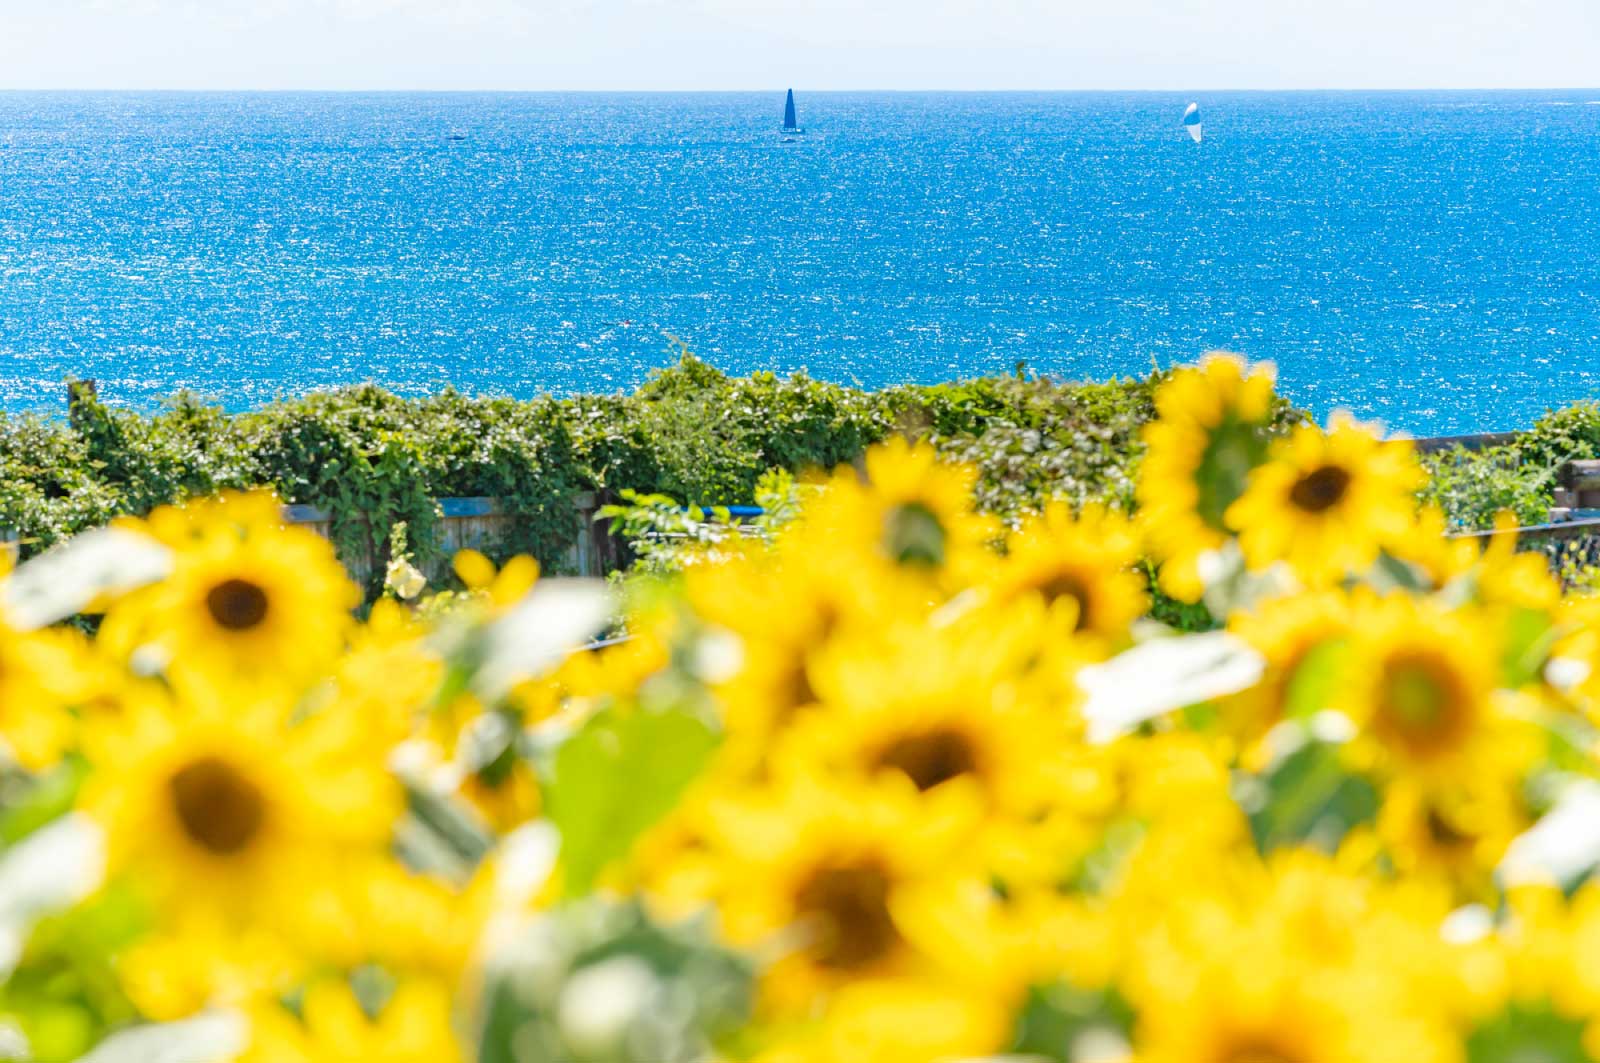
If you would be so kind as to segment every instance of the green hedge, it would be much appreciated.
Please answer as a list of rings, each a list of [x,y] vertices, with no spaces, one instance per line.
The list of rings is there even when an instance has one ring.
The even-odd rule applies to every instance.
[[[423,400],[405,400],[368,384],[278,402],[233,415],[183,393],[153,416],[108,406],[81,392],[68,419],[0,414],[0,526],[19,534],[27,553],[116,515],[227,488],[271,485],[288,502],[315,504],[332,512],[336,542],[384,556],[389,525],[406,520],[413,546],[425,559],[434,547],[435,497],[493,495],[523,518],[499,552],[530,551],[548,564],[558,563],[577,532],[571,517],[576,493],[629,488],[707,506],[750,502],[758,479],[770,469],[828,468],[853,460],[871,443],[901,430],[925,435],[944,453],[977,463],[981,471],[980,498],[987,509],[1011,517],[1051,496],[1130,498],[1142,424],[1150,417],[1157,378],[1080,385],[1006,377],[868,391],[826,383],[802,374],[731,377],[686,354],[678,365],[654,374],[632,394],[538,399],[472,398],[450,390]]]
[[[1523,525],[1547,521],[1565,462],[1600,458],[1600,402],[1586,401],[1548,412],[1508,444],[1473,451],[1457,448],[1424,456],[1431,477],[1422,498],[1441,505],[1456,528],[1482,529],[1492,527],[1495,514],[1504,508],[1513,511]]]
[[[0,527],[19,535],[28,554],[116,515],[230,487],[272,486],[288,502],[309,503],[331,511],[338,545],[384,559],[389,525],[407,521],[413,548],[425,560],[436,554],[434,498],[493,495],[521,517],[498,553],[529,552],[556,568],[578,531],[572,518],[575,494],[629,489],[709,506],[750,502],[759,478],[770,469],[829,468],[855,459],[867,445],[898,431],[928,437],[942,453],[978,466],[980,505],[1009,519],[1049,498],[1105,499],[1131,507],[1142,425],[1153,415],[1152,396],[1160,377],[1093,383],[1000,377],[869,391],[821,382],[804,374],[731,377],[687,354],[675,366],[655,373],[632,394],[518,400],[468,397],[452,390],[411,401],[370,385],[317,393],[234,415],[182,393],[153,417],[106,405],[81,392],[69,419],[0,414]],[[1600,402],[1551,411],[1509,446],[1428,456],[1432,478],[1423,496],[1442,505],[1459,527],[1488,527],[1497,509],[1512,508],[1526,524],[1545,519],[1562,462],[1600,456]],[[1284,424],[1303,415],[1281,403]]]

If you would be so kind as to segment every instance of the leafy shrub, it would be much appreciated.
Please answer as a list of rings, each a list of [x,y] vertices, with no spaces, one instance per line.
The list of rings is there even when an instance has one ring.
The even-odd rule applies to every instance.
[[[437,497],[489,495],[518,516],[513,532],[489,551],[498,558],[525,551],[556,566],[579,534],[574,497],[587,491],[614,502],[622,489],[710,508],[751,502],[768,472],[826,469],[854,460],[867,446],[898,431],[929,437],[944,454],[973,462],[981,469],[980,506],[1012,517],[1051,498],[1129,500],[1154,380],[1080,384],[998,378],[868,392],[796,374],[731,377],[686,353],[676,365],[656,372],[633,394],[521,400],[470,397],[450,389],[423,400],[405,400],[371,384],[305,395],[234,415],[182,393],[154,417],[108,406],[81,391],[66,421],[0,414],[0,527],[13,529],[33,550],[111,517],[227,488],[269,485],[286,501],[328,509],[335,541],[347,555],[372,558],[375,580],[386,566],[389,526],[405,521],[419,563],[437,556]]]
[[[1553,466],[1568,461],[1600,457],[1600,403],[1592,400],[1578,403],[1563,409],[1548,412],[1519,437],[1514,445],[1525,461],[1538,467]]]
[[[979,508],[1012,520],[1052,499],[1066,499],[1079,506],[1093,498],[1131,511],[1135,470],[1144,450],[1139,431],[1153,414],[1151,380],[1103,385],[1073,385],[1003,378],[926,388],[927,402],[919,407],[906,400],[916,397],[903,391],[891,395],[890,402],[899,402],[902,424],[923,412],[929,418],[932,442],[944,457],[974,465],[980,473],[975,498]]]
[[[1522,525],[1542,523],[1548,519],[1553,486],[1560,464],[1538,465],[1521,446],[1511,445],[1472,451],[1459,446],[1424,456],[1430,479],[1420,493],[1421,500],[1442,507],[1453,526],[1465,529],[1492,528],[1496,514],[1504,509],[1513,511]]]

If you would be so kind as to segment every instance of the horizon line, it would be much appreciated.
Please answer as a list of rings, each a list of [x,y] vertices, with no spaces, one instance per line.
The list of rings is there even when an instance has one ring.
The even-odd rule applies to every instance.
[[[907,88],[858,87],[846,88],[798,88],[789,84],[781,87],[643,89],[639,88],[367,87],[204,87],[0,86],[0,94],[159,94],[182,95],[231,94],[287,94],[574,95],[754,95],[795,90],[816,95],[880,94],[885,95],[945,94],[950,95],[1006,95],[1035,94],[1064,95],[1121,94],[1180,95],[1188,93],[1253,94],[1302,94],[1325,93],[1370,94],[1439,93],[1577,93],[1600,92],[1600,85],[1500,86],[1269,87],[1091,88],[941,88],[937,87]]]

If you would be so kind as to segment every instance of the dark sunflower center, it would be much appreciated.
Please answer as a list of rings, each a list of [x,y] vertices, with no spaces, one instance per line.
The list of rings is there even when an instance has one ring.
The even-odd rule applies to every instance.
[[[1320,514],[1335,506],[1344,498],[1351,481],[1350,473],[1344,468],[1333,465],[1324,465],[1301,477],[1291,489],[1290,500],[1298,508],[1309,513]]]
[[[943,563],[945,555],[947,533],[938,515],[922,502],[910,502],[894,506],[887,514],[885,532],[885,546],[890,557],[900,564],[936,567]]]
[[[796,904],[800,918],[813,927],[817,936],[812,949],[819,963],[828,967],[847,970],[867,967],[889,954],[899,938],[888,908],[889,878],[881,867],[871,863],[820,868],[807,880],[797,893]]]
[[[1077,617],[1074,630],[1083,630],[1091,626],[1090,605],[1091,598],[1086,585],[1074,573],[1059,573],[1039,588],[1047,600],[1052,602],[1069,598],[1077,604]]]
[[[784,702],[782,709],[797,709],[816,702],[818,697],[811,683],[806,655],[798,652],[789,668],[782,684]]]
[[[219,856],[233,855],[246,848],[259,833],[265,818],[265,803],[260,790],[225,761],[216,757],[203,757],[187,764],[174,774],[168,783],[174,808],[185,833],[197,845]]]
[[[1472,842],[1471,836],[1460,830],[1436,808],[1430,806],[1427,810],[1425,823],[1429,838],[1436,845],[1443,849],[1453,849],[1468,845]]]
[[[1269,1045],[1250,1044],[1230,1052],[1222,1058],[1221,1063],[1302,1063],[1298,1056],[1288,1055]]]
[[[878,758],[878,767],[902,771],[922,792],[963,775],[975,772],[979,766],[976,751],[967,735],[950,729],[940,729],[919,734],[900,737],[883,749]]]
[[[1454,673],[1443,663],[1422,654],[1392,657],[1384,669],[1375,727],[1384,737],[1407,746],[1413,753],[1427,754],[1454,744],[1470,725],[1468,697]]]
[[[215,585],[207,594],[206,603],[211,616],[219,626],[231,631],[244,631],[256,627],[265,619],[269,606],[268,596],[260,586],[250,581],[234,578]]]

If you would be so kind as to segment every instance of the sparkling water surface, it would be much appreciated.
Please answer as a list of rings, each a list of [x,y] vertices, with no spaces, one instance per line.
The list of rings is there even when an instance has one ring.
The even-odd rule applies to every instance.
[[[1514,428],[1550,407],[1600,392],[1600,90],[1534,93],[1058,94],[823,94],[796,89],[805,136],[786,143],[777,134],[784,94],[600,95],[0,94],[0,409],[60,411],[65,376],[96,377],[108,399],[148,409],[185,387],[237,409],[308,389],[371,380],[410,395],[451,384],[472,392],[520,395],[622,390],[673,359],[678,340],[727,371],[806,369],[825,379],[871,386],[1032,369],[1075,379],[1137,373],[1221,347],[1276,361],[1285,393],[1322,415],[1339,406],[1418,434]],[[1188,99],[1202,103],[1206,140],[1193,145],[1179,126]]]

